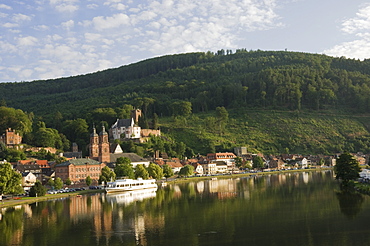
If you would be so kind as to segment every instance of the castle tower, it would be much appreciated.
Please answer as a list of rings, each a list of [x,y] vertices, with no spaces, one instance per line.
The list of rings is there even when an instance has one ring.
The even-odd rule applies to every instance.
[[[90,145],[89,156],[92,160],[93,159],[97,160],[99,156],[99,137],[97,133],[96,134],[96,129],[94,125],[93,127],[93,132],[90,136]]]
[[[142,111],[139,109],[135,109],[137,110],[132,110],[131,113],[131,118],[133,118],[135,123],[137,124],[139,119],[142,115]]]
[[[103,125],[102,130],[99,134],[99,154],[98,161],[103,162],[110,162],[109,142],[108,138],[108,134],[105,130],[105,128]]]

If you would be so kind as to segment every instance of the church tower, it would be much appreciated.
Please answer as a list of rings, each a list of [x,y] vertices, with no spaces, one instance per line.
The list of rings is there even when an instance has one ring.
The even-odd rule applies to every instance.
[[[92,159],[98,160],[99,154],[99,137],[97,133],[96,132],[95,126],[93,126],[93,132],[90,136],[90,149],[89,158]]]
[[[102,130],[99,134],[99,156],[98,161],[101,162],[106,162],[104,163],[110,162],[109,142],[108,138],[108,134],[105,130],[105,128],[103,125]]]

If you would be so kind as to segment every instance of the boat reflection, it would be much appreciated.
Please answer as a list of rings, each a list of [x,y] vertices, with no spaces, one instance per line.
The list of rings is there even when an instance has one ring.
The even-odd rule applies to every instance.
[[[156,194],[157,188],[148,188],[150,189],[146,189],[138,190],[113,193],[107,193],[106,196],[106,200],[110,203],[114,203],[123,204],[127,205],[136,201],[141,201],[145,199],[152,198],[156,197]]]

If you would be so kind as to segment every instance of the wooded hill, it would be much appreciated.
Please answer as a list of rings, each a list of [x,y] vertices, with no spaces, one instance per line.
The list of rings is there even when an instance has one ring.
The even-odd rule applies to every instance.
[[[51,126],[56,112],[60,112],[64,120],[80,118],[86,119],[89,124],[105,121],[110,125],[119,116],[124,104],[142,108],[146,117],[151,118],[154,113],[160,116],[160,122],[165,134],[171,134],[187,144],[194,147],[196,152],[209,151],[215,146],[220,150],[242,145],[249,146],[258,150],[273,153],[287,151],[293,152],[300,151],[305,152],[368,151],[370,144],[367,126],[367,113],[370,108],[370,60],[361,61],[352,59],[330,57],[325,55],[280,51],[249,51],[242,49],[234,52],[221,50],[215,53],[194,53],[164,56],[117,68],[80,76],[50,80],[16,83],[0,83],[0,98],[10,107],[18,108],[42,117]],[[229,122],[223,132],[213,132],[203,123],[197,126],[192,126],[193,122],[188,116],[185,124],[165,117],[182,114],[176,106],[177,102],[190,102],[199,123],[211,115],[217,107],[225,107],[230,113]],[[261,112],[261,121],[246,132],[242,130],[250,125],[250,120],[246,123],[244,117],[250,109],[254,112]],[[298,133],[309,127],[294,127],[290,124],[300,122],[314,129],[307,135]],[[197,147],[193,140],[199,139],[201,135],[203,140],[212,142],[210,149],[205,149],[205,144]],[[226,139],[231,131],[236,136],[240,134],[247,135],[242,141]],[[185,136],[180,136],[180,130],[173,134],[172,127],[181,127],[182,132],[191,131]],[[320,135],[320,132],[328,132],[321,140],[314,140],[314,135]],[[264,132],[261,138],[254,136],[254,130]],[[328,122],[317,120],[324,115],[330,116]],[[296,138],[305,139],[304,147]],[[283,135],[282,129],[289,129],[289,134]],[[267,128],[269,124],[283,126]],[[331,125],[337,130],[329,133]],[[352,131],[346,127],[352,125]],[[104,113],[110,116],[104,118]],[[204,132],[210,134],[202,136]],[[192,127],[197,130],[190,131]]]

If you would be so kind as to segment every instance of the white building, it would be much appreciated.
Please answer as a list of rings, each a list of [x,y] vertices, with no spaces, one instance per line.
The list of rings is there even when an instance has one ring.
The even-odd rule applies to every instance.
[[[130,119],[117,119],[117,120],[111,127],[110,131],[112,136],[114,140],[119,139],[140,139],[141,135],[141,127],[135,125],[134,119],[132,118]]]

